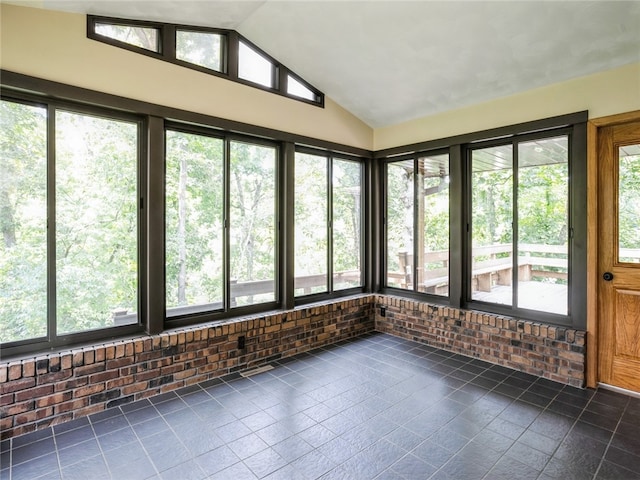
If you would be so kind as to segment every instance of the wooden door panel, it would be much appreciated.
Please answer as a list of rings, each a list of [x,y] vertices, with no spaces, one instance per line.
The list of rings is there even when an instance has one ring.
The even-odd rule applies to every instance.
[[[598,366],[600,382],[635,391],[640,392],[640,263],[619,260],[619,250],[631,237],[619,237],[619,232],[625,229],[628,233],[630,228],[620,228],[619,197],[621,193],[619,186],[620,172],[629,170],[621,170],[622,161],[635,165],[640,137],[640,121],[602,128],[599,133],[598,148],[599,173],[598,178],[599,269],[598,273],[599,281],[598,295],[599,313],[598,341],[599,355]],[[612,280],[607,281],[602,277],[605,272],[613,274]],[[624,190],[627,199],[634,195],[635,191]],[[634,221],[636,213],[632,209],[630,218]],[[636,193],[640,196],[640,187]]]
[[[616,303],[616,308],[615,356],[623,356],[640,361],[640,329],[640,295],[640,291],[615,289]],[[640,370],[638,374],[640,377]]]
[[[612,369],[613,375],[608,384],[634,391],[640,391],[640,380],[639,376],[640,368],[640,362],[619,357],[614,359]]]

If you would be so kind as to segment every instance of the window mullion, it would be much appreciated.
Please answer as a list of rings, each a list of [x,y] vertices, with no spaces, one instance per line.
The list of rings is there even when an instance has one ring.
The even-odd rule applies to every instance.
[[[449,297],[451,306],[460,307],[462,300],[463,284],[466,278],[463,267],[465,255],[465,246],[467,242],[463,240],[465,234],[464,229],[464,223],[463,180],[464,164],[461,146],[457,145],[449,149],[449,168],[451,183],[450,182],[449,199],[450,225],[449,246]]]
[[[333,292],[333,184],[332,180],[333,178],[333,156],[326,156],[327,188],[327,292]]]
[[[232,308],[231,301],[231,284],[230,273],[231,269],[230,264],[231,259],[230,252],[230,232],[231,228],[230,221],[230,165],[231,143],[230,139],[226,138],[225,140],[223,164],[223,207],[224,211],[223,216],[224,227],[223,242],[223,309],[226,313]]]
[[[153,116],[148,118],[147,147],[147,194],[143,213],[146,219],[146,243],[143,247],[142,254],[146,256],[146,284],[143,290],[146,296],[146,307],[143,313],[146,317],[146,330],[150,335],[163,331],[166,312],[166,289],[165,266],[166,257],[165,244],[165,218],[166,214],[165,199],[166,190],[165,173],[165,140],[164,119]],[[145,319],[141,315],[140,319],[144,323]]]
[[[161,30],[161,52],[165,59],[172,61],[176,59],[176,29],[174,25],[164,24]]]
[[[423,213],[424,203],[420,197],[421,193],[420,190],[418,170],[419,166],[419,160],[416,156],[413,161],[413,203],[414,207],[413,212],[413,255],[411,279],[413,291],[418,291],[417,280],[417,263],[418,263],[420,243],[419,238],[419,226],[422,222],[419,221],[419,216]]]
[[[47,315],[48,322],[47,329],[47,337],[48,341],[53,341],[57,336],[57,312],[56,289],[56,194],[55,186],[56,178],[55,167],[56,169],[56,108],[48,104],[47,111],[47,204],[48,215],[47,222],[47,281],[48,285],[47,290],[48,294],[47,303],[48,310]]]
[[[518,142],[514,140],[512,144],[513,177],[512,210],[512,273],[512,300],[511,304],[514,309],[519,308],[518,301],[518,282],[519,254],[518,223],[519,216],[518,203],[519,179],[519,165]]]

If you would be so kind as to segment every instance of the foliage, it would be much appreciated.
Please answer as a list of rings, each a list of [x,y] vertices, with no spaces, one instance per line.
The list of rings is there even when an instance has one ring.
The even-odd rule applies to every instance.
[[[223,192],[224,188],[223,173],[224,140],[199,135],[168,131],[166,137],[166,302],[168,308],[179,306],[217,303],[221,304],[223,296],[223,223],[224,213]]]
[[[0,213],[3,235],[0,259],[0,317],[2,321],[1,341],[14,341],[47,335],[47,316],[55,314],[58,334],[112,326],[115,313],[129,313],[128,321],[135,322],[138,298],[138,233],[137,184],[138,126],[133,123],[58,110],[55,115],[55,137],[47,139],[46,110],[3,100],[2,106],[0,198],[2,202]],[[47,141],[55,143],[55,186],[47,201]],[[49,215],[47,203],[55,209],[48,226],[55,235],[55,252],[47,249],[47,219]],[[47,274],[55,276],[55,290],[47,292]],[[48,255],[55,261],[48,274]],[[57,309],[49,313],[48,298]]]
[[[305,294],[327,291],[328,287],[327,282],[314,282],[313,286],[303,286],[303,277],[314,275],[327,275],[329,256],[328,230],[332,232],[331,258],[334,277],[334,290],[360,285],[361,239],[361,165],[357,162],[301,153],[297,153],[295,171],[295,262],[296,294]],[[332,171],[331,191],[328,190],[329,165]],[[331,204],[331,214],[329,218],[329,204]]]
[[[47,251],[46,246],[47,226],[46,185],[47,181],[46,158],[46,109],[5,101],[0,101],[0,226],[2,233],[0,244],[0,341],[5,342],[45,336],[47,332],[47,290],[46,267]]]
[[[618,227],[620,248],[635,249],[640,249],[640,197],[637,195],[640,190],[640,155],[621,155],[619,161],[619,223]],[[640,260],[637,258],[626,258],[625,261],[632,261],[637,262]]]
[[[56,300],[58,333],[64,333],[111,326],[116,312],[136,313],[138,304],[138,204],[137,200],[138,140],[138,124],[61,111],[56,112]]]

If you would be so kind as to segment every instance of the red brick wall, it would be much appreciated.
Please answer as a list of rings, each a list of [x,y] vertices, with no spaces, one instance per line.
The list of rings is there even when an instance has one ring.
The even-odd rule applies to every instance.
[[[432,305],[417,301],[396,297],[377,295],[375,299],[375,330],[465,355],[474,357],[521,371],[577,387],[583,387],[586,348],[585,341],[586,332],[484,313]],[[381,308],[385,308],[385,316],[381,316]]]
[[[372,296],[363,296],[319,305],[302,307],[292,311],[213,324],[177,329],[153,336],[145,336],[59,352],[0,364],[0,427],[2,439],[18,435],[101,411],[105,409],[266,363],[373,331]],[[238,350],[238,336],[245,336],[245,349]]]
[[[297,308],[291,311],[178,329],[152,336],[144,336],[58,352],[0,364],[0,427],[2,439],[98,412],[108,408],[253,367],[376,330],[502,365],[575,386],[583,386],[585,357],[585,332],[493,315],[437,306],[413,300],[381,295],[363,296]],[[240,335],[246,338],[245,349],[237,350]],[[386,308],[385,317],[380,316],[381,308]]]

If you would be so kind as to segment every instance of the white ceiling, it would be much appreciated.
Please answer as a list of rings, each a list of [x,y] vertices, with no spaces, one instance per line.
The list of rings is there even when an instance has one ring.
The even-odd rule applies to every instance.
[[[123,1],[101,0],[20,0],[13,2],[51,9],[112,16],[235,29],[372,127],[377,128],[509,95],[530,89],[640,61],[640,1],[327,1],[307,0],[287,1],[131,0]]]

